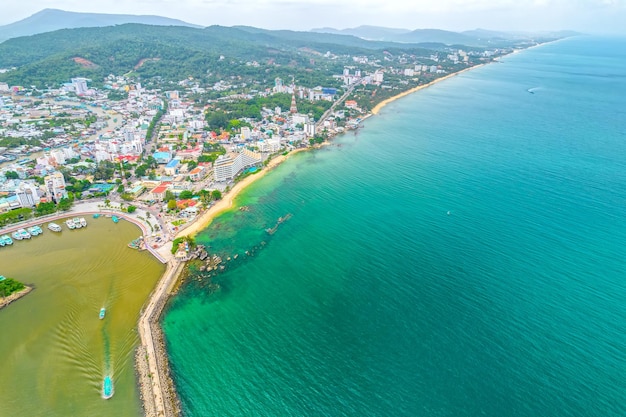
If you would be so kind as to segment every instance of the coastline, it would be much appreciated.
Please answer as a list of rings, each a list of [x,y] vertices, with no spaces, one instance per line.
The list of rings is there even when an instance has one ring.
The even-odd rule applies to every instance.
[[[218,215],[232,207],[234,201],[237,196],[251,184],[264,176],[291,156],[297,153],[316,148],[300,148],[289,152],[285,155],[280,155],[270,160],[267,166],[256,173],[247,177],[235,184],[233,188],[228,191],[219,201],[203,213],[188,226],[178,232],[175,238],[186,236],[194,236],[208,226]]]
[[[139,329],[141,344],[137,349],[135,360],[139,388],[146,417],[160,416],[175,417],[182,415],[180,403],[172,377],[165,345],[164,335],[160,323],[160,317],[169,298],[173,293],[171,290],[178,281],[184,269],[185,262],[171,261],[166,271],[148,301],[139,321]],[[194,236],[209,226],[218,215],[231,208],[236,197],[250,185],[267,174],[294,154],[319,148],[307,148],[296,149],[284,155],[280,155],[270,160],[267,166],[255,174],[247,177],[235,184],[233,188],[226,192],[219,201],[195,219],[186,227],[178,232],[174,237]],[[369,113],[364,116],[363,120],[375,115],[385,106],[394,101],[457,75],[485,65],[479,64],[436,79],[426,84],[412,88],[387,99],[376,105]]]
[[[0,299],[0,310],[7,306],[13,302],[21,298],[29,293],[34,289],[33,287],[25,286],[25,288],[17,292],[12,294],[7,297],[4,297]]]
[[[435,84],[448,79],[477,68],[487,65],[487,63],[483,63],[469,67],[457,72],[451,73],[442,77],[435,79],[430,82],[426,84],[415,87],[400,93],[395,96],[389,98],[384,100],[376,105],[371,111],[371,115],[377,115],[383,107],[399,99],[431,86]]]
[[[164,335],[160,323],[161,315],[176,283],[183,270],[185,263],[172,260],[167,266],[166,271],[154,290],[141,313],[138,325],[138,330],[140,338],[140,345],[136,348],[135,361],[135,367],[137,375],[137,381],[145,417],[168,416],[177,416],[181,415],[178,397],[174,386],[165,345]]]

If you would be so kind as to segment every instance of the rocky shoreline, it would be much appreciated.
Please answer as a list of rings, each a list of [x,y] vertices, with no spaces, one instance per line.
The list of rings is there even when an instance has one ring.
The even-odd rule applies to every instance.
[[[171,262],[168,266],[163,278],[159,283],[142,314],[139,323],[139,331],[141,342],[140,346],[136,349],[135,363],[140,394],[144,409],[144,416],[149,417],[163,416],[168,417],[181,417],[181,408],[171,375],[164,337],[160,324],[161,315],[185,263]]]

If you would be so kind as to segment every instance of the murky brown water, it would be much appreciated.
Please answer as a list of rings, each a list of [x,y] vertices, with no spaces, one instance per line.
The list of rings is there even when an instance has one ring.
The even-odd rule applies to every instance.
[[[126,244],[141,234],[135,225],[122,221],[115,225],[110,218],[88,219],[87,229],[69,231],[63,223],[63,233],[54,233],[45,228],[43,234],[28,241],[16,241],[12,247],[0,247],[0,273],[36,287],[35,291],[0,311],[0,356],[2,365],[0,375],[0,416],[140,416],[141,412],[133,365],[134,349],[138,342],[136,327],[140,310],[165,268],[148,253],[127,248]],[[113,376],[115,395],[107,401],[101,398],[103,377],[108,373]],[[97,315],[103,305],[106,309],[106,317],[101,321]]]

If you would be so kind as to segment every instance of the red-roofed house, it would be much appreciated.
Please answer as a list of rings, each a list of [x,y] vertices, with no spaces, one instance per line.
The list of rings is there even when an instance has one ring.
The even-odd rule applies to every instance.
[[[193,207],[197,205],[199,201],[191,199],[187,199],[185,200],[181,200],[177,201],[177,208],[182,209],[184,209],[188,207]]]
[[[150,191],[150,196],[152,200],[160,201],[164,201],[166,191],[170,188],[171,184],[171,182],[163,182]]]

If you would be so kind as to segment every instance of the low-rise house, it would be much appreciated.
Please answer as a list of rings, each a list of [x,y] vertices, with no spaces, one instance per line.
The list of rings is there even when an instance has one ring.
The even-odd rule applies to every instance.
[[[177,174],[178,174],[181,165],[180,164],[180,160],[176,159],[173,159],[167,163],[164,169],[165,174],[169,176],[173,176]]]
[[[149,192],[150,196],[152,200],[158,201],[162,201],[165,199],[165,195],[166,191],[168,191],[172,183],[168,182],[163,182]]]

